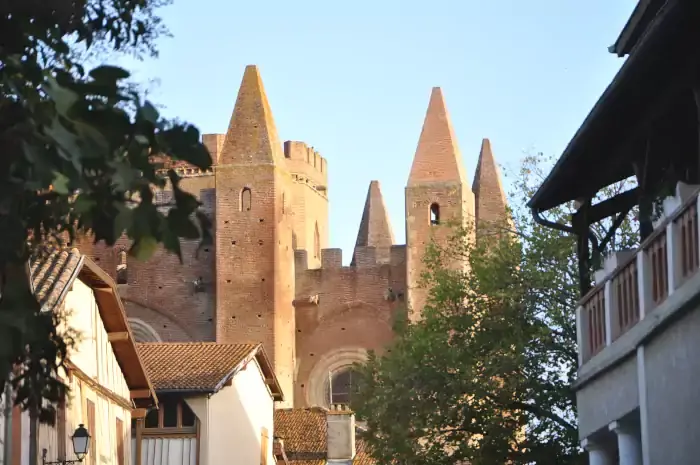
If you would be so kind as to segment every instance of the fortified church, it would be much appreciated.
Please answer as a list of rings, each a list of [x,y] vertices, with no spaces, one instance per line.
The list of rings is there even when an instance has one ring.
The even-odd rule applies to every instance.
[[[425,248],[431,237],[444,242],[451,233],[444,223],[456,220],[466,224],[496,221],[506,216],[506,200],[488,139],[483,140],[475,176],[469,186],[441,89],[433,88],[405,192],[406,245],[396,245],[378,181],[370,183],[350,267],[342,265],[341,249],[329,248],[328,187],[328,161],[304,142],[280,141],[257,66],[246,67],[227,133],[202,136],[215,164],[212,171],[203,172],[187,166],[178,166],[183,188],[197,195],[214,224],[214,245],[195,254],[197,241],[183,242],[183,266],[176,257],[161,250],[147,263],[127,259],[128,244],[124,240],[114,248],[88,244],[80,248],[116,280],[137,342],[177,341],[262,342],[273,364],[286,400],[280,407],[303,407],[347,402],[348,386],[352,381],[351,364],[363,360],[367,350],[381,351],[393,337],[392,323],[397,312],[412,309],[411,317],[419,317],[427,292],[418,287]],[[155,193],[157,202],[166,210],[173,194],[167,190]]]

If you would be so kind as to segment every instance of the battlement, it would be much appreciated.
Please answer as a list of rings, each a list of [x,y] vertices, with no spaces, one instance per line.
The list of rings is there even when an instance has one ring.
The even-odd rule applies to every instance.
[[[341,248],[327,248],[321,250],[321,268],[309,271],[327,270],[356,269],[380,267],[386,265],[393,267],[401,267],[405,266],[406,260],[406,245],[393,245],[390,249],[389,257],[388,261],[380,259],[377,254],[377,248],[372,246],[360,246],[355,248],[355,264],[350,266],[342,266],[343,253]],[[308,263],[308,251],[299,249],[295,251],[295,268],[297,272],[303,272],[309,270]]]
[[[286,141],[284,144],[284,154],[289,169],[295,177],[296,182],[303,182],[311,184],[317,190],[323,193],[327,192],[327,161],[313,147],[309,147],[305,142],[297,141]]]
[[[225,138],[225,134],[202,134],[202,142],[208,150],[211,156],[213,164],[217,164],[219,156],[222,150]]]

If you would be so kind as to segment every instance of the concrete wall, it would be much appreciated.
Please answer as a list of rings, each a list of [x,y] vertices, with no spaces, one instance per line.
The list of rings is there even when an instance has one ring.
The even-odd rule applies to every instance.
[[[646,413],[648,420],[648,431],[647,435],[649,460],[648,465],[689,464],[698,462],[697,446],[700,441],[700,424],[697,419],[700,408],[700,308],[696,303],[693,310],[682,317],[645,345],[644,352],[646,395]]]
[[[577,400],[579,416],[579,434],[582,439],[603,428],[607,428],[610,423],[619,419],[639,406],[637,370],[637,356],[632,356],[600,377],[593,380],[577,392]]]

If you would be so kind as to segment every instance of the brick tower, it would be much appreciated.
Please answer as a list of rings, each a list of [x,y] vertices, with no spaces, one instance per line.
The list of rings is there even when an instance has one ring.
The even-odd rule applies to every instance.
[[[429,104],[405,192],[406,198],[407,277],[408,305],[412,319],[419,319],[427,296],[427,290],[420,286],[421,275],[424,269],[423,260],[427,244],[433,239],[444,244],[452,233],[450,226],[454,221],[465,226],[474,221],[474,196],[466,181],[462,160],[441,89],[435,86],[432,91]]]
[[[500,229],[503,225],[502,223],[507,214],[507,199],[502,184],[497,165],[493,155],[489,139],[486,138],[482,140],[481,149],[473,182],[472,189],[475,199],[475,212],[477,233],[484,233],[488,231],[490,226]]]
[[[286,168],[284,155],[258,69],[254,66],[248,66],[245,71],[228,130],[215,168],[216,192],[216,341],[221,343],[251,341],[261,342],[272,360],[288,406],[292,406],[295,351],[295,316],[293,304],[295,290],[294,259],[292,244],[292,224],[286,203],[291,189],[291,178]]]
[[[376,259],[377,263],[390,263],[390,252],[391,248],[394,244],[394,237],[381,191],[379,181],[371,181],[366,200],[355,246],[356,250],[359,247],[376,247]],[[357,262],[356,252],[353,256],[350,266],[355,266]]]

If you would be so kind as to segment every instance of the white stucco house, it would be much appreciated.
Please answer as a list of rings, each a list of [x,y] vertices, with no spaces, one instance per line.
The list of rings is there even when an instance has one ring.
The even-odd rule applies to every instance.
[[[11,456],[3,464],[30,465],[30,436],[32,428],[36,428],[37,447],[36,456],[40,464],[43,456],[47,462],[75,459],[71,437],[80,424],[84,425],[90,435],[88,454],[82,462],[87,465],[125,465],[130,463],[130,442],[132,418],[145,414],[147,408],[157,407],[157,398],[142,364],[114,283],[98,266],[76,249],[68,250],[45,249],[30,262],[32,288],[44,310],[59,313],[64,318],[59,330],[65,332],[69,327],[77,336],[75,343],[69,350],[64,369],[60,376],[70,389],[66,401],[57,406],[56,426],[38,425],[30,420],[29,416],[15,408],[9,418],[0,417],[0,431],[5,431],[5,420],[12,422],[2,441],[11,443]]]
[[[137,346],[160,401],[160,408],[151,410],[144,418],[137,421],[133,436],[132,461],[138,465],[217,465],[229,463],[239,465],[274,465],[273,444],[275,402],[283,400],[281,389],[261,344],[219,344],[212,342],[194,342],[190,343],[141,343]]]

